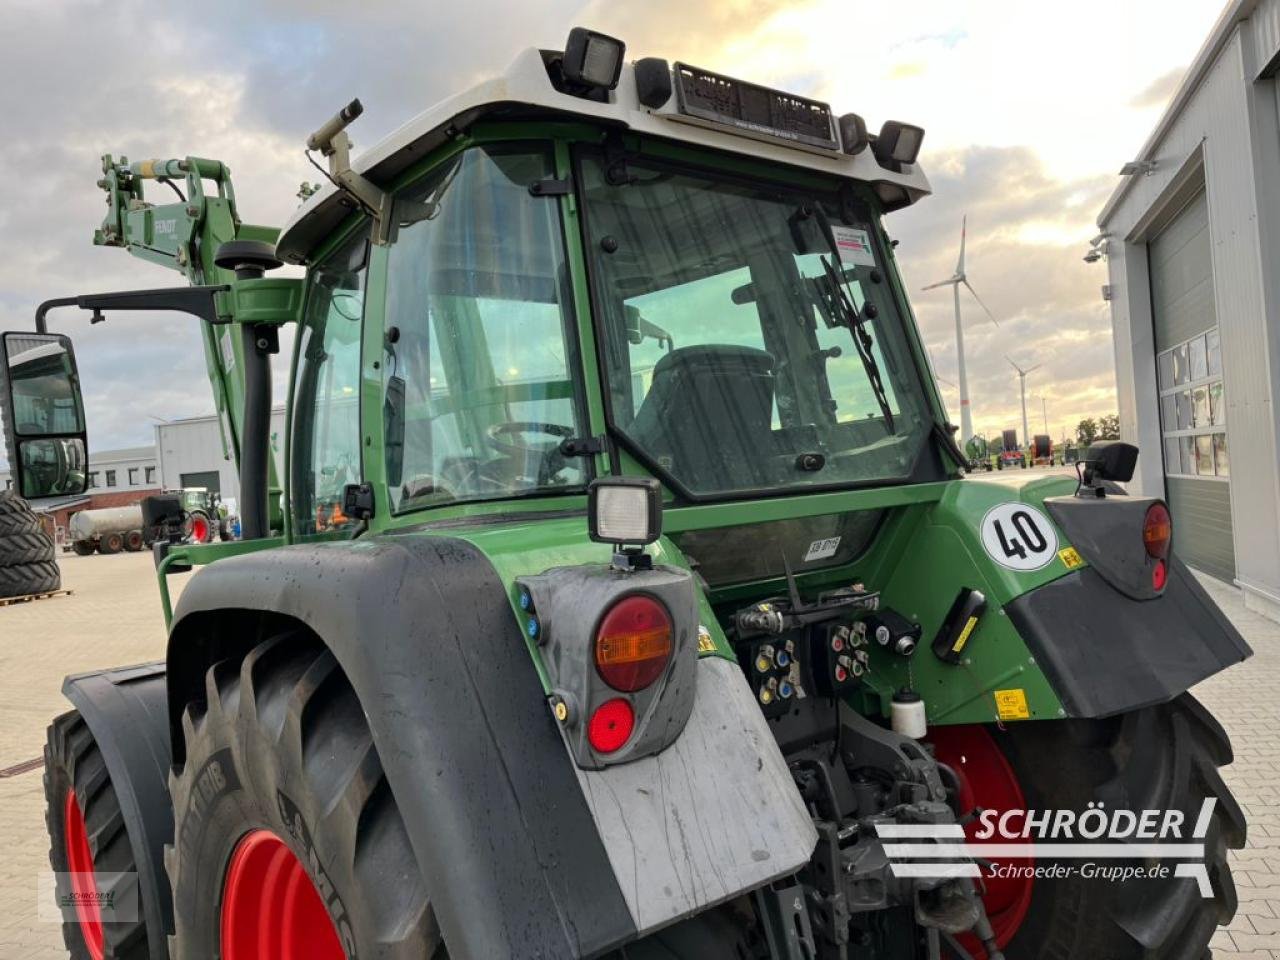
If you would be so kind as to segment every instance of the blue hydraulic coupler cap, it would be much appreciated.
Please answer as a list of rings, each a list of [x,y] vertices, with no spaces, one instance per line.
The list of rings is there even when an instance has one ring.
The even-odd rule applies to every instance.
[[[528,620],[527,627],[527,633],[530,638],[536,638],[539,631],[539,624],[537,619],[532,617]]]
[[[533,600],[531,594],[526,590],[521,590],[519,594],[519,604],[521,609],[525,611],[531,611],[533,607]]]

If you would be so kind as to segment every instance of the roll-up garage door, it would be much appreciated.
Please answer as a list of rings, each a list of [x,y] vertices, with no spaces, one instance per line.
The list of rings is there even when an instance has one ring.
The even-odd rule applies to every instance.
[[[1202,191],[1149,242],[1149,259],[1161,419],[1166,495],[1174,522],[1174,551],[1190,564],[1221,579],[1231,580],[1235,573],[1231,516],[1230,465],[1225,432],[1226,406],[1214,293],[1206,196]]]

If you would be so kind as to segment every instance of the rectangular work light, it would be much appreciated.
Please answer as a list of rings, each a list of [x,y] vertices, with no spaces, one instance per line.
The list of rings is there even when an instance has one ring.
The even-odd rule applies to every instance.
[[[924,131],[921,127],[888,120],[883,125],[874,143],[873,150],[877,159],[882,162],[889,161],[898,165],[914,164],[923,141]]]
[[[590,539],[603,543],[642,546],[654,542],[661,536],[662,528],[661,516],[662,506],[660,485],[656,479],[640,477],[609,477],[595,480],[588,489],[588,518]]]
[[[580,27],[574,27],[570,32],[563,55],[562,68],[565,77],[572,82],[603,89],[611,90],[616,87],[621,73],[625,44],[620,40]]]

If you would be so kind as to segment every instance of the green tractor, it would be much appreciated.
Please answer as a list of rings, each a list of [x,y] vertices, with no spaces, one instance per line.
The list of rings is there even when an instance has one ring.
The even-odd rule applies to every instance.
[[[1165,504],[1123,494],[1138,451],[1120,444],[1091,451],[1081,475],[970,480],[933,381],[882,217],[927,196],[919,128],[891,121],[870,135],[862,119],[806,98],[660,59],[625,60],[622,42],[575,28],[562,51],[527,50],[503,75],[443,101],[352,162],[346,128],[361,112],[356,101],[309,138],[330,176],[280,231],[241,222],[226,166],[203,158],[103,165],[110,212],[96,240],[182,272],[187,286],[56,299],[39,308],[36,333],[4,334],[5,360],[37,347],[60,362],[6,379],[7,407],[39,413],[5,425],[22,494],[67,493],[87,440],[71,341],[46,329],[52,308],[179,310],[195,316],[228,446],[240,469],[241,541],[153,546],[169,635],[165,661],[69,677],[63,690],[75,709],[52,722],[46,754],[47,825],[74,958],[685,958],[1197,958],[1237,904],[1225,853],[1244,844],[1245,822],[1217,771],[1232,758],[1226,734],[1186,690],[1251,653],[1175,553]],[[269,456],[270,360],[282,325],[295,325],[283,477]],[[198,568],[171,609],[167,575]],[[154,204],[142,189],[162,180],[182,199]],[[283,262],[306,268],[302,279],[270,275]],[[1098,863],[1146,873],[1096,876]]]

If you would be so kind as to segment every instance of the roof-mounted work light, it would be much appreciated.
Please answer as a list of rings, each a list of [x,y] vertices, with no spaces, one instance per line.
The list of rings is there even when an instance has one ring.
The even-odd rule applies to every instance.
[[[842,148],[843,152],[849,155],[855,155],[863,151],[869,143],[869,139],[864,120],[860,115],[850,113],[840,116],[838,123]]]
[[[876,158],[883,166],[891,164],[897,167],[914,164],[917,158],[923,141],[924,131],[921,127],[888,120],[883,125],[873,144],[873,151]]]
[[[580,27],[576,27],[570,30],[563,55],[562,70],[566,80],[590,87],[612,91],[617,85],[622,69],[625,44],[620,40]]]
[[[662,534],[662,505],[660,484],[652,478],[638,477],[609,477],[595,480],[588,489],[588,513],[589,535],[593,541],[624,546],[644,546],[657,540]]]

